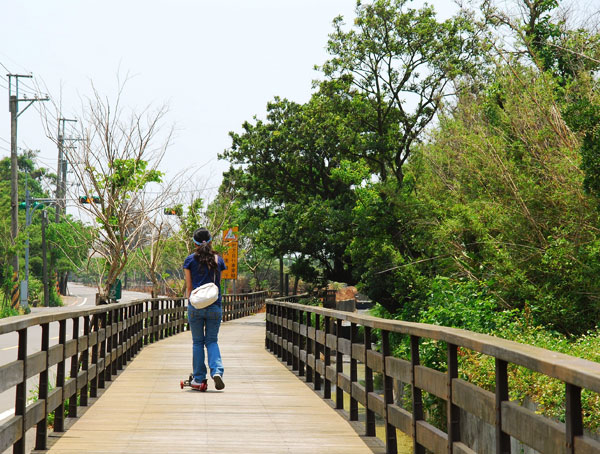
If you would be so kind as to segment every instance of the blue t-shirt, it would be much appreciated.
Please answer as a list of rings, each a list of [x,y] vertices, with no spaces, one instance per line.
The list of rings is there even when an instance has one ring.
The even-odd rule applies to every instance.
[[[218,256],[218,271],[209,270],[206,265],[202,265],[195,259],[194,254],[190,254],[185,260],[182,268],[190,270],[192,281],[192,290],[202,285],[212,282],[216,284],[219,289],[219,296],[217,300],[214,304],[221,306],[221,289],[220,284],[221,272],[227,268],[222,257]]]

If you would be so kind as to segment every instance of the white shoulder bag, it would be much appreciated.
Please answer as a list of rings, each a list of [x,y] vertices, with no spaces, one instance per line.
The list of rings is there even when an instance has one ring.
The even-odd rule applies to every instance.
[[[205,308],[209,306],[215,302],[218,298],[219,294],[219,288],[214,282],[210,282],[200,286],[194,289],[191,293],[189,299],[190,302],[194,308],[199,309]],[[215,260],[218,268],[218,258],[219,257],[215,256]],[[216,279],[216,270],[215,272],[215,281]]]

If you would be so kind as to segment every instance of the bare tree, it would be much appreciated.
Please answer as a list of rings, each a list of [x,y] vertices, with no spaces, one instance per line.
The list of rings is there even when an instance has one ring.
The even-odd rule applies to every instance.
[[[77,123],[79,139],[77,152],[70,151],[65,154],[74,175],[78,192],[72,195],[77,202],[79,208],[97,227],[97,240],[90,245],[90,257],[101,257],[105,259],[105,266],[98,278],[100,300],[107,300],[111,288],[126,265],[130,253],[139,246],[144,239],[144,231],[148,226],[146,221],[162,209],[172,190],[172,184],[163,182],[163,173],[158,169],[172,136],[172,128],[164,131],[164,121],[167,110],[164,106],[154,109],[147,107],[139,112],[122,107],[122,99],[124,84],[120,84],[115,100],[102,97],[92,84],[92,95],[83,102],[83,112]],[[158,190],[150,191],[155,185]]]
[[[169,222],[165,214],[159,212],[153,217],[147,219],[145,223],[146,224],[145,231],[146,245],[138,251],[137,257],[142,267],[143,271],[152,282],[152,289],[151,294],[154,299],[159,296],[161,280],[166,283],[167,276],[163,256],[165,253],[170,240],[176,238],[177,234],[174,230],[171,222]],[[179,211],[178,208],[173,211]]]

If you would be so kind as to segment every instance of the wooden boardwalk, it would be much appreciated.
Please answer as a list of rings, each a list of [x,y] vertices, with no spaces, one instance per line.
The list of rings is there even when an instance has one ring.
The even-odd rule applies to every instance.
[[[191,369],[192,346],[190,333],[186,332],[145,347],[129,365],[120,373],[95,402],[70,424],[67,433],[49,436],[50,453],[213,453],[217,454],[246,453],[343,453],[347,454],[382,452],[372,440],[360,437],[349,423],[265,349],[265,313],[223,323],[221,328],[220,343],[225,369],[226,390],[216,391],[211,380],[207,393],[180,389],[178,381],[187,377]]]

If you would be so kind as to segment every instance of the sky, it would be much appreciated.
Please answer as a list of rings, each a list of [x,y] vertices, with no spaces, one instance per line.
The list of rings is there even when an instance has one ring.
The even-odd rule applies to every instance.
[[[0,97],[7,100],[0,112],[0,158],[10,155],[10,116],[8,110],[7,72],[33,75],[33,80],[23,80],[30,88],[24,88],[32,97],[37,86],[51,97],[55,105],[60,105],[63,117],[79,116],[83,97],[91,95],[91,83],[107,98],[114,98],[118,84],[116,78],[129,76],[124,93],[125,103],[133,109],[140,110],[149,105],[156,107],[166,104],[169,110],[164,127],[174,126],[175,134],[161,166],[170,177],[187,168],[200,168],[190,176],[194,184],[216,189],[229,163],[217,160],[217,155],[230,146],[229,131],[240,131],[243,122],[264,114],[267,102],[278,96],[301,102],[307,101],[311,93],[311,82],[321,76],[313,68],[327,60],[326,45],[334,17],[341,15],[352,23],[356,0],[125,0],[29,0],[4,2],[0,22]],[[40,150],[39,165],[55,171],[57,158],[56,144],[46,137],[38,106],[33,105],[18,118],[18,146],[24,149]],[[449,17],[457,8],[448,0],[430,0],[442,19]]]

